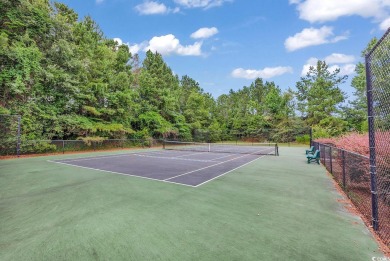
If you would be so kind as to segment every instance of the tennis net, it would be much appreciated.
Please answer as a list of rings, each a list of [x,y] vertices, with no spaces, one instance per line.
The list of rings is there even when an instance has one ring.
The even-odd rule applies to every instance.
[[[206,152],[222,153],[243,154],[266,155],[272,155],[279,156],[278,145],[275,143],[250,143],[232,144],[210,143],[187,142],[175,141],[169,141],[165,140],[163,144],[163,148],[167,150],[191,151]]]

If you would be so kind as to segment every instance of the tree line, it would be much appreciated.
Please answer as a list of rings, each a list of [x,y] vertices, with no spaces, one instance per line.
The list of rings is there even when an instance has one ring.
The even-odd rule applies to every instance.
[[[313,127],[317,136],[326,137],[338,135],[351,130],[366,131],[365,72],[364,64],[359,63],[356,68],[357,75],[352,80],[356,98],[346,104],[346,95],[340,88],[347,76],[340,75],[340,69],[330,72],[327,64],[320,60],[296,84],[295,89],[290,88],[284,91],[273,82],[256,79],[249,85],[215,98],[203,90],[197,81],[186,75],[179,78],[164,61],[161,54],[148,50],[142,62],[136,54],[130,54],[128,45],[120,45],[112,39],[107,38],[94,20],[88,16],[80,19],[76,12],[64,4],[47,0],[1,0],[0,8],[0,114],[22,114],[22,133],[24,139],[75,139],[83,137],[124,138],[172,137],[191,140],[197,131],[201,130],[213,133],[213,140],[221,139],[224,133],[232,132],[250,134],[265,129],[272,130],[272,139],[284,141],[286,130]],[[377,39],[372,39],[367,48],[373,47]]]

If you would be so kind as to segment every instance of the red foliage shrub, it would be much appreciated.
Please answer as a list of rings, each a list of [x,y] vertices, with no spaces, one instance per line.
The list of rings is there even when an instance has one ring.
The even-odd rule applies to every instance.
[[[343,149],[349,151],[354,152],[361,155],[368,156],[369,156],[369,140],[368,133],[364,134],[354,133],[351,133],[335,138],[325,138],[317,139],[316,141],[321,143],[330,144],[335,147]]]

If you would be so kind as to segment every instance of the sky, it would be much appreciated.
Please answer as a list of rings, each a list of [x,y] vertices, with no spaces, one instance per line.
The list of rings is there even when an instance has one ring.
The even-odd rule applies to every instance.
[[[248,86],[258,77],[274,82],[283,90],[294,89],[297,82],[317,60],[326,61],[331,71],[339,67],[342,75],[348,75],[348,81],[340,87],[351,99],[354,90],[350,85],[351,79],[355,76],[354,69],[356,63],[365,61],[361,54],[371,39],[375,37],[379,39],[390,26],[390,0],[83,0],[58,0],[76,11],[81,19],[89,14],[99,25],[106,37],[113,38],[120,44],[128,44],[132,53],[138,53],[142,61],[147,50],[157,51],[162,54],[166,63],[178,77],[187,75],[197,81],[204,90],[212,94],[215,98],[222,94]]]

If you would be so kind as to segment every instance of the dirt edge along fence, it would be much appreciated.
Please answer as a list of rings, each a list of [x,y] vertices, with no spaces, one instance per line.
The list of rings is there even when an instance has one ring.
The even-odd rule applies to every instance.
[[[375,230],[377,233],[387,246],[390,246],[390,207],[389,202],[386,198],[378,197],[377,204],[372,204],[371,176],[370,171],[370,158],[366,156],[324,144],[313,141],[312,145],[320,151],[321,162],[332,175],[336,181],[363,216],[365,221],[368,225],[373,227],[373,213],[378,213],[379,218],[378,223],[378,230]],[[376,207],[375,211],[372,207]]]
[[[370,158],[370,165],[372,208],[372,224],[374,229],[385,242],[389,245],[390,239],[390,143],[390,27],[383,36],[367,55],[365,61],[366,69],[368,116],[369,136]],[[387,212],[380,211],[383,204],[387,207]]]

